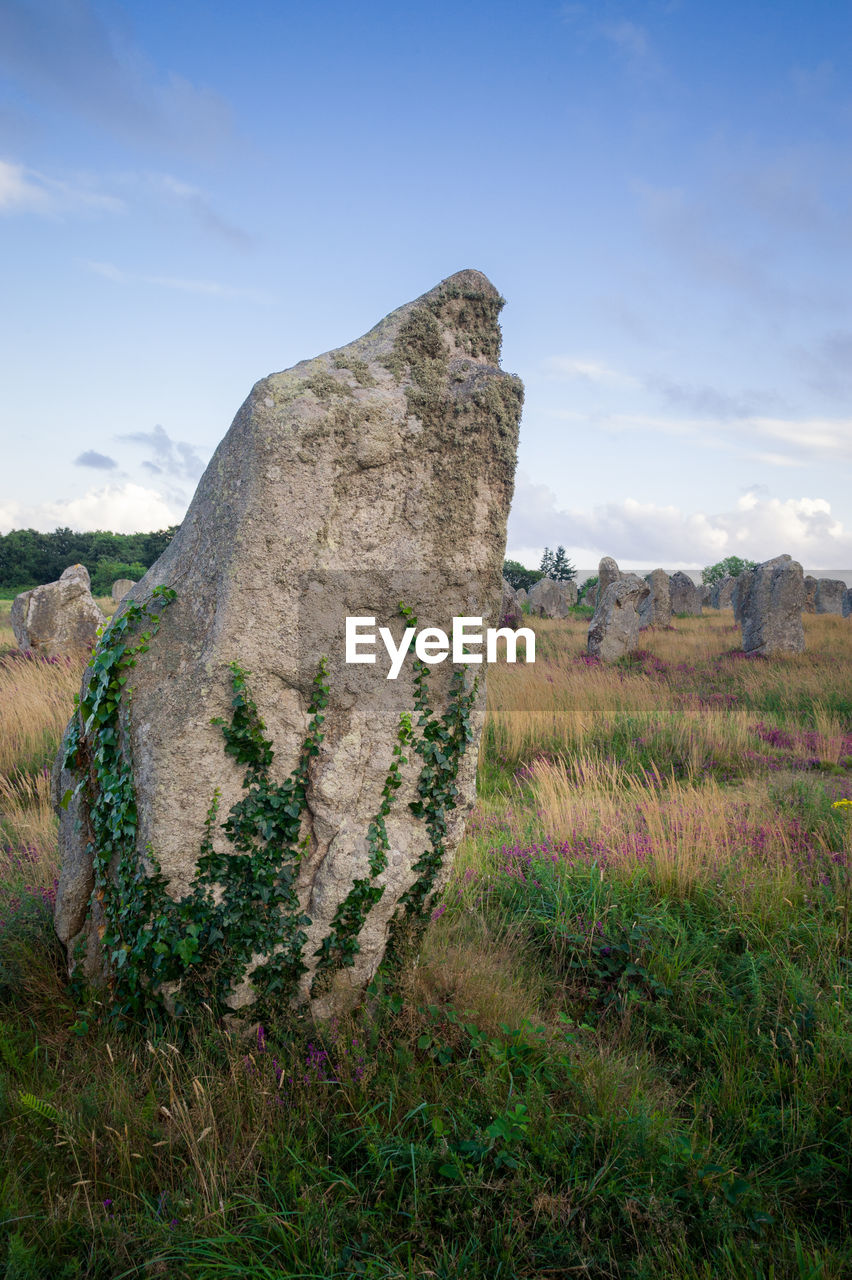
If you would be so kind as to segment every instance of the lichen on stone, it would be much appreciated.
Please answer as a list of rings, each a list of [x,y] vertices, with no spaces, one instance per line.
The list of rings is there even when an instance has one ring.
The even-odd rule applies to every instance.
[[[356,381],[361,387],[368,388],[377,385],[375,377],[370,373],[368,363],[351,355],[336,355],[334,359],[334,367],[338,369],[348,371],[352,373]]]
[[[335,377],[330,373],[322,371],[303,381],[302,385],[304,389],[312,391],[319,399],[327,400],[336,395],[351,397],[353,393],[352,388],[345,382]]]

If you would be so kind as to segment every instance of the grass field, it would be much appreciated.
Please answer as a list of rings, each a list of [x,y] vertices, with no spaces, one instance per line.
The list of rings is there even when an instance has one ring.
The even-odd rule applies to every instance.
[[[12,655],[7,606],[0,603],[0,1060],[0,1255],[7,1277],[443,1277],[572,1277],[783,1280],[846,1280],[852,1273],[852,1018],[849,921],[852,808],[833,805],[852,796],[852,620],[806,614],[807,653],[777,661],[743,659],[730,612],[674,620],[673,629],[643,633],[644,651],[609,669],[584,658],[586,621],[537,622],[537,665],[491,668],[477,810],[420,954],[375,984],[362,1011],[324,1027],[282,1023],[239,1036],[209,1022],[119,1033],[96,999],[69,986],[50,922],[58,853],[46,773],[79,681],[79,670]]]

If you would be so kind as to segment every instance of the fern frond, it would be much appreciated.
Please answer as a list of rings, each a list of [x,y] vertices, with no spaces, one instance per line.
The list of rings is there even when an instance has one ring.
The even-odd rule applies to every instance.
[[[23,1091],[19,1091],[19,1101],[24,1108],[42,1118],[57,1124],[62,1122],[63,1118],[62,1113],[50,1103],[43,1100],[30,1093]]]

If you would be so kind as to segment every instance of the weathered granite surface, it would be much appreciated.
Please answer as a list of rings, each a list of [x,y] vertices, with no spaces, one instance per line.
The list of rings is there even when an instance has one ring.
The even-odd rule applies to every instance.
[[[635,574],[627,573],[610,582],[603,594],[599,594],[595,613],[589,624],[587,639],[587,650],[589,654],[607,662],[614,661],[637,648],[640,628],[639,608],[650,592],[649,584]]]
[[[671,608],[673,614],[701,615],[702,611],[701,594],[700,590],[688,575],[681,571],[677,571],[670,577],[670,588]]]
[[[668,575],[660,567],[644,577],[649,587],[649,593],[639,605],[640,630],[654,625],[662,627],[670,625],[672,614],[670,584]]]
[[[499,620],[499,626],[516,629],[522,626],[522,617],[521,602],[516,591],[504,577],[502,581],[502,591]]]
[[[111,597],[114,603],[119,603],[123,598],[136,584],[135,580],[123,578],[113,582],[111,589]]]
[[[70,657],[79,659],[90,654],[97,640],[97,630],[107,622],[91,594],[89,572],[82,564],[75,564],[65,569],[57,582],[46,584],[18,595],[13,602],[10,615],[11,625],[20,648],[33,651],[47,657]]]
[[[732,599],[737,579],[730,575],[726,575],[714,585],[711,592],[710,603],[711,607],[721,610],[733,607]]]
[[[376,876],[370,870],[367,831],[379,810],[403,714],[416,708],[412,662],[392,682],[380,640],[374,666],[344,662],[344,618],[368,615],[401,638],[400,602],[414,610],[420,624],[451,630],[453,616],[480,616],[492,627],[498,622],[507,518],[513,490],[522,384],[499,367],[501,297],[482,273],[466,269],[389,315],[361,339],[258,381],[211,460],[180,529],[162,556],[122,602],[115,617],[146,601],[160,584],[178,593],[162,616],[161,629],[133,671],[125,734],[138,802],[137,862],[150,867],[150,847],[173,900],[191,892],[212,796],[222,793],[213,851],[234,852],[221,821],[244,795],[245,768],[225,752],[216,718],[229,719],[233,694],[231,663],[243,668],[274,753],[269,779],[280,786],[297,766],[308,726],[308,708],[320,659],[327,658],[329,696],[318,754],[310,760],[296,889],[305,916],[304,971],[292,998],[326,1014],[356,999],[383,958],[389,927],[429,845],[423,820],[408,808],[417,798],[422,758],[409,748],[387,821],[387,866]],[[101,971],[98,905],[90,896],[93,870],[85,851],[88,817],[82,800],[77,814],[60,809],[63,856],[56,927],[71,956],[80,941],[90,974]],[[318,953],[358,879],[382,889],[359,934],[354,964],[335,972],[332,984],[311,995]],[[477,750],[484,716],[485,666],[470,666],[468,688],[479,677],[471,715],[471,738],[459,768],[457,804],[447,812],[446,852],[425,904],[445,883],[474,793]],[[453,663],[430,666],[429,701],[437,716],[448,706]],[[254,955],[229,1002],[236,1008],[254,1000],[251,972],[266,959]],[[54,798],[58,801],[75,775],[56,769]]]
[[[617,581],[621,574],[617,563],[613,557],[605,556],[599,561],[598,575],[597,600],[601,599],[608,586],[613,582]]]
[[[577,587],[572,581],[563,582],[543,577],[530,588],[527,599],[530,615],[554,619],[567,617],[571,607],[577,603]]]
[[[830,613],[839,615],[843,614],[844,599],[847,589],[844,580],[823,578],[818,580],[814,596],[814,612],[818,614]]]
[[[765,656],[789,652],[794,653],[802,652],[805,647],[804,631],[801,617],[805,602],[804,576],[801,565],[785,553],[738,575],[735,613],[742,626],[743,652]]]

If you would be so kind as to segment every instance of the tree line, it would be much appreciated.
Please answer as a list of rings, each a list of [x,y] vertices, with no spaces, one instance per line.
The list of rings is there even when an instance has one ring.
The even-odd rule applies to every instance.
[[[504,560],[503,576],[515,590],[524,589],[528,591],[535,583],[545,576],[558,581],[569,581],[575,579],[576,569],[566,555],[564,547],[558,546],[555,552],[546,547],[538,570],[528,569],[516,560]],[[754,560],[734,556],[730,556],[715,564],[701,570],[703,584],[713,586],[725,576],[736,577],[757,565]],[[586,579],[583,585],[584,592],[597,585],[598,577]]]
[[[542,556],[540,568],[536,570],[526,569],[519,561],[505,560],[503,567],[503,577],[516,590],[523,589],[529,591],[533,584],[545,577],[558,581],[572,581],[576,574],[576,568],[567,557],[563,546],[558,546],[555,552],[546,547]]]
[[[108,595],[113,582],[120,578],[139,579],[164,551],[180,526],[176,525],[156,532],[123,534],[100,531],[82,533],[61,527],[49,534],[31,529],[13,531],[0,537],[0,592],[6,596],[58,579],[64,569],[75,563],[82,563],[89,570],[94,595]],[[503,575],[514,588],[529,590],[535,582],[546,576],[558,581],[572,581],[577,571],[566,555],[564,547],[560,546],[554,551],[546,547],[538,569],[528,569],[515,560],[504,561]],[[704,567],[702,581],[711,586],[726,574],[737,577],[744,569],[753,568],[756,562],[731,556],[715,565]]]
[[[166,529],[147,533],[122,534],[100,531],[84,533],[61,527],[48,534],[31,529],[15,530],[0,536],[0,589],[5,595],[57,580],[65,568],[74,563],[83,563],[91,575],[93,595],[108,595],[114,580],[121,578],[139,579],[159,557],[171,541],[179,526],[172,526]]]

